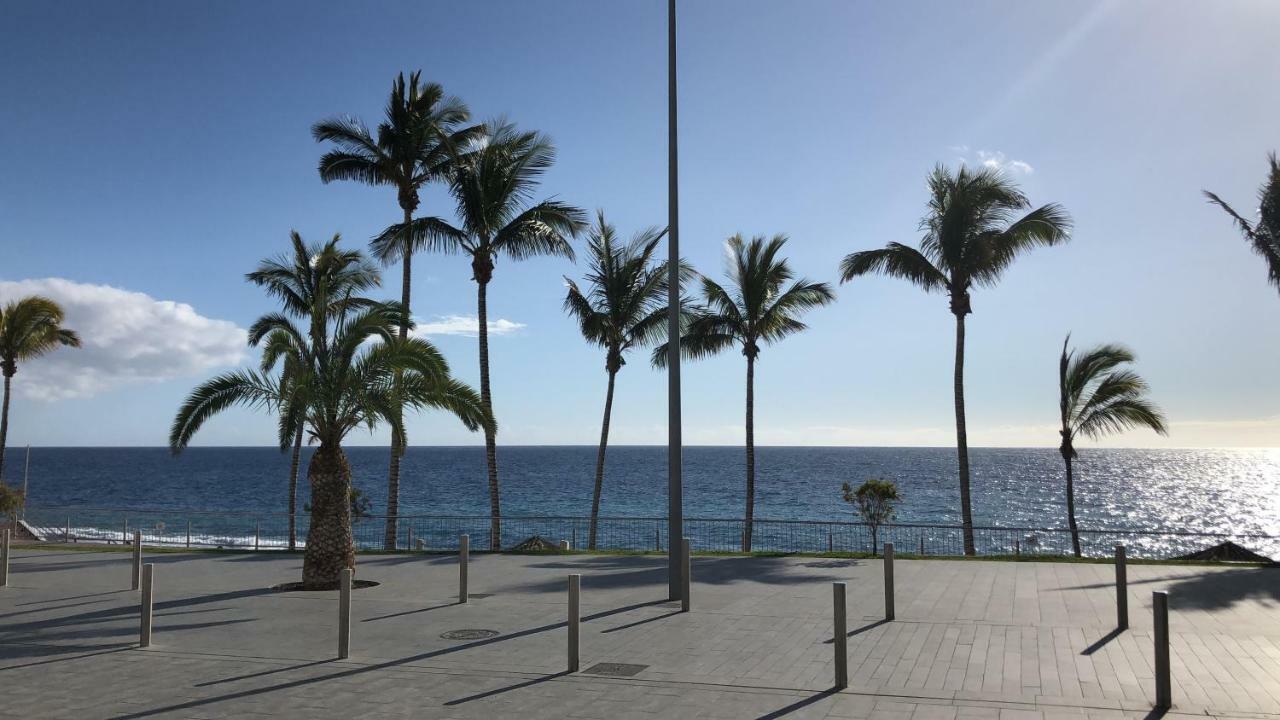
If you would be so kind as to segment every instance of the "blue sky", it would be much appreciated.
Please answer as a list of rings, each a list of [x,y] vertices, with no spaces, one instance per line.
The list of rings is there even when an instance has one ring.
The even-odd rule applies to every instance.
[[[1118,340],[1130,345],[1174,425],[1170,439],[1132,432],[1110,445],[1269,446],[1280,443],[1280,298],[1226,218],[1199,196],[1208,187],[1251,213],[1268,151],[1278,148],[1280,54],[1273,51],[1280,6],[1273,2],[783,2],[703,0],[681,3],[681,244],[693,265],[718,277],[727,235],[788,233],[791,263],[809,278],[834,281],[838,259],[855,250],[917,240],[926,173],[938,162],[999,163],[1020,182],[1035,203],[1061,202],[1077,221],[1071,245],[1035,251],[1012,268],[999,288],[978,290],[969,324],[968,398],[971,441],[977,445],[1055,445],[1056,357],[1066,331],[1082,344]],[[184,394],[206,376],[253,359],[241,346],[241,329],[273,305],[241,278],[260,258],[283,251],[290,228],[317,242],[339,232],[356,247],[399,216],[393,190],[319,182],[310,123],[343,112],[376,122],[395,73],[416,68],[465,100],[479,119],[501,116],[553,136],[560,153],[542,191],[606,215],[625,233],[666,220],[665,2],[271,3],[7,2],[0,31],[0,112],[6,161],[0,172],[0,296],[39,289],[65,299],[91,346],[24,366],[16,377],[10,445],[159,445]],[[953,443],[950,367],[954,327],[945,300],[892,280],[868,279],[840,287],[838,303],[808,315],[811,331],[763,351],[757,377],[757,440],[762,444],[945,445]],[[518,327],[492,338],[494,393],[503,444],[590,444],[598,437],[605,382],[601,352],[584,344],[562,311],[563,275],[581,272],[563,260],[500,261],[490,293],[490,315]],[[685,434],[691,444],[738,444],[742,440],[743,360],[734,352],[685,369]],[[444,332],[475,312],[475,294],[464,259],[426,255],[415,262],[414,314]],[[614,443],[665,442],[664,377],[635,356],[620,376],[613,426]],[[196,441],[208,445],[272,443],[272,419],[237,411],[209,423]],[[449,418],[426,415],[410,423],[414,444],[479,443]],[[475,339],[463,334],[434,335],[459,377],[477,382]],[[432,188],[422,210],[449,215],[445,194]],[[386,296],[398,296],[398,268],[388,269]],[[382,443],[384,436],[360,434],[351,443]]]

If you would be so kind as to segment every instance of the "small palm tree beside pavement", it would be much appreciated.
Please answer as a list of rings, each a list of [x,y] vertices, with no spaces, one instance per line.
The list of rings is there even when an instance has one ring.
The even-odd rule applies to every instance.
[[[17,372],[19,363],[35,359],[63,346],[79,347],[81,343],[77,333],[61,326],[65,319],[64,311],[54,300],[40,296],[27,296],[10,301],[0,308],[0,372],[3,376],[3,403],[0,407],[0,483],[3,482],[4,458],[8,432],[12,380]]]
[[[402,265],[401,301],[406,313],[399,326],[399,338],[404,341],[410,328],[412,257],[417,250],[408,232],[408,227],[420,202],[420,191],[426,184],[447,179],[459,151],[480,134],[480,127],[462,127],[469,119],[469,111],[461,101],[445,94],[443,88],[435,83],[420,84],[420,70],[407,79],[402,72],[394,82],[382,122],[375,138],[359,119],[348,117],[333,118],[314,124],[312,133],[317,142],[332,142],[337,147],[320,158],[319,173],[322,181],[351,180],[370,185],[389,185],[395,187],[405,230],[400,237],[380,248],[379,259],[385,263],[400,261]],[[392,445],[389,463],[387,517],[383,543],[387,550],[396,548],[400,463],[405,447]]]
[[[751,552],[755,496],[754,389],[755,366],[762,345],[774,343],[808,328],[798,317],[805,312],[834,301],[834,293],[826,283],[796,280],[787,260],[778,256],[788,239],[782,234],[769,239],[757,235],[749,241],[736,234],[726,242],[729,259],[728,275],[731,282],[729,291],[708,277],[701,276],[702,306],[691,310],[680,344],[682,355],[691,359],[706,358],[738,345],[746,360],[746,401],[745,405],[746,485],[744,524],[742,543],[743,552]],[[667,367],[667,347],[665,343],[654,350],[651,360],[656,367]]]
[[[1020,254],[1035,247],[1056,245],[1068,240],[1071,221],[1063,207],[1051,203],[1022,214],[1032,206],[1024,194],[1003,173],[990,169],[971,170],[963,165],[954,173],[939,165],[928,178],[930,196],[927,211],[919,226],[924,233],[918,249],[892,241],[884,248],[851,253],[840,263],[841,282],[848,282],[861,275],[876,273],[906,280],[928,292],[945,292],[949,298],[949,308],[955,319],[955,353],[953,383],[957,442],[958,470],[965,555],[975,555],[964,389],[965,316],[972,313],[970,291],[975,286],[995,286],[1002,274]]]
[[[400,304],[376,302],[346,292],[333,292],[342,285],[338,278],[347,272],[377,273],[358,252],[339,251],[336,239],[310,252],[315,291],[303,328],[281,312],[263,316],[250,328],[251,343],[269,337],[267,348],[301,360],[290,372],[296,373],[284,398],[280,382],[255,369],[225,373],[195,388],[177,411],[168,441],[175,455],[183,450],[206,421],[233,405],[279,410],[279,444],[283,451],[293,442],[296,424],[303,423],[309,436],[318,446],[308,465],[312,510],[303,563],[303,586],[312,589],[336,588],[342,568],[355,568],[351,521],[351,469],[341,443],[356,428],[372,430],[385,423],[399,442],[404,438],[403,409],[436,408],[452,413],[473,432],[493,423],[474,390],[450,376],[448,365],[433,345],[418,338],[399,339],[397,332],[405,313]]]
[[[667,333],[668,262],[654,262],[654,253],[665,232],[652,227],[636,233],[628,243],[619,242],[615,228],[606,222],[603,211],[598,211],[596,224],[589,230],[588,253],[590,266],[587,273],[585,293],[571,278],[564,278],[568,289],[564,309],[577,320],[584,339],[605,349],[605,366],[608,382],[596,464],[587,549],[597,549],[597,529],[616,376],[626,363],[625,354],[636,346],[647,346],[665,340]],[[682,266],[682,276],[692,275],[692,271]]]
[[[1060,452],[1065,464],[1068,520],[1075,557],[1082,556],[1075,510],[1073,463],[1077,456],[1075,442],[1080,436],[1095,439],[1135,427],[1147,427],[1162,435],[1167,435],[1167,423],[1160,409],[1147,398],[1148,384],[1134,371],[1120,367],[1134,362],[1135,356],[1125,347],[1113,344],[1100,345],[1078,354],[1068,348],[1070,338],[1069,334],[1064,343],[1059,365],[1061,437]]]
[[[1268,156],[1269,170],[1268,178],[1258,191],[1258,219],[1252,222],[1241,215],[1213,192],[1203,192],[1210,202],[1217,205],[1227,213],[1258,255],[1262,256],[1267,265],[1269,283],[1280,290],[1280,160],[1274,152]]]
[[[450,187],[460,225],[456,227],[440,217],[414,218],[410,242],[416,247],[447,253],[461,253],[469,255],[472,275],[477,287],[478,344],[481,398],[490,416],[494,416],[490,382],[487,288],[493,277],[496,261],[501,257],[516,261],[541,256],[575,257],[570,241],[586,224],[585,214],[579,209],[553,199],[529,204],[542,174],[554,163],[555,151],[550,139],[540,133],[518,131],[514,125],[500,120],[485,126],[485,133],[451,172]],[[501,548],[501,510],[495,427],[488,427],[485,436],[491,519],[490,549]],[[381,257],[404,236],[404,224],[390,227],[372,241],[373,252]]]

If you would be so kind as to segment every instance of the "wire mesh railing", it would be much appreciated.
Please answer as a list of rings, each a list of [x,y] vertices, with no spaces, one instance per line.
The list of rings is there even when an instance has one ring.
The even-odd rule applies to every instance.
[[[44,542],[129,543],[138,531],[147,546],[263,550],[281,550],[290,547],[289,516],[284,513],[254,513],[49,507],[26,509],[25,521]],[[963,527],[956,525],[896,523],[874,527],[862,522],[758,519],[752,522],[751,549],[758,552],[807,553],[876,553],[889,541],[899,554],[950,556],[963,554]],[[469,534],[473,550],[509,549],[535,537],[554,545],[567,540],[573,548],[589,548],[590,518],[577,516],[509,516],[500,518],[500,546],[490,544],[491,518],[487,516],[414,515],[398,517],[395,550],[455,550],[462,534]],[[1081,529],[1080,540],[1084,556],[1109,556],[1116,544],[1126,544],[1130,558],[1166,559],[1188,554],[1230,540],[1264,556],[1280,556],[1280,535],[1160,531],[1133,529]],[[1066,556],[1073,554],[1070,530],[1056,528],[975,526],[975,545],[978,555]],[[670,546],[666,517],[600,517],[594,549],[618,551],[666,551]],[[746,523],[740,519],[685,518],[683,532],[699,551],[739,552],[744,546]],[[358,550],[385,550],[386,516],[366,516],[353,519],[353,539]],[[296,548],[305,547],[309,516],[300,512],[295,519]]]

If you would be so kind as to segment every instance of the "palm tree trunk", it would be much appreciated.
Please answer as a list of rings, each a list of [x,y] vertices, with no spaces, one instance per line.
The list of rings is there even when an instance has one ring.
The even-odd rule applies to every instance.
[[[399,510],[400,467],[403,450],[399,445],[398,439],[393,432],[391,443],[388,477],[387,506],[384,539],[384,550],[395,551],[397,540],[397,518]],[[404,208],[404,242],[402,262],[402,305],[404,312],[398,335],[401,341],[407,338],[410,321],[411,265],[412,267],[411,235],[412,209]],[[402,414],[402,407],[398,407],[397,412]],[[399,376],[397,372],[397,387],[399,384]]]
[[[496,450],[496,434],[492,428],[485,428],[486,455],[491,513],[490,548],[497,551],[501,546],[501,515]],[[482,406],[493,417],[490,382],[487,328],[487,280],[477,280],[478,290],[478,339]]]
[[[308,477],[311,487],[312,515],[304,554],[303,575],[304,586],[309,589],[332,589],[337,587],[341,569],[355,567],[354,550],[351,523],[351,505],[350,501],[351,473],[347,458],[339,445],[323,441],[309,462]]]
[[[755,492],[754,416],[754,358],[748,354],[747,361],[745,421],[746,425],[746,501],[743,540],[743,552],[751,552],[752,544]]]
[[[603,417],[601,434],[596,466],[595,480],[589,534],[588,548],[592,550],[596,549],[598,520],[609,431],[611,414],[611,409],[614,396],[616,371],[609,369],[606,400]]]
[[[3,482],[4,453],[7,441],[8,421],[10,405],[11,374],[5,373],[4,378],[3,401],[2,409],[0,407],[0,482]]]
[[[297,483],[301,449],[303,437],[303,427],[301,423],[295,433],[294,444],[292,454],[288,495],[288,511],[289,515],[288,528],[289,539],[287,548],[291,551],[296,550],[296,517]]]
[[[962,515],[964,554],[971,556],[976,554],[970,496],[970,474],[968,454],[964,398],[964,360],[965,326],[964,313],[955,313],[956,326],[954,381],[954,396],[961,505]]]
[[[1078,558],[1082,556],[1075,510],[1073,476],[1073,463],[1070,457],[1064,455],[1064,459],[1066,471],[1066,495],[1069,527],[1071,532],[1074,555]]]

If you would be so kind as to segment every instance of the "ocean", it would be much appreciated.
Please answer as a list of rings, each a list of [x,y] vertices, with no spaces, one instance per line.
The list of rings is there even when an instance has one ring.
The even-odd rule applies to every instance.
[[[1085,449],[1076,464],[1078,517],[1082,528],[1280,534],[1280,450],[1151,450]],[[289,457],[273,448],[191,448],[175,458],[166,448],[32,448],[28,506],[273,513],[286,510]],[[851,508],[840,499],[840,484],[881,476],[898,484],[902,498],[897,517],[899,523],[957,524],[960,520],[953,448],[763,447],[757,449],[757,518],[788,520],[852,520]],[[1054,449],[976,448],[971,450],[974,524],[1025,527],[1066,527],[1062,461]],[[589,515],[596,448],[589,446],[499,448],[503,515],[582,516]],[[402,463],[401,515],[488,515],[488,502],[483,447],[411,447]],[[601,514],[610,517],[661,517],[666,515],[666,451],[662,446],[609,447]],[[742,518],[745,465],[741,447],[689,447],[684,450],[686,518]],[[356,485],[370,497],[373,514],[384,512],[387,450],[381,447],[347,447]],[[22,448],[9,449],[6,475],[11,483],[21,480]],[[299,507],[307,501],[306,448],[301,476]]]

